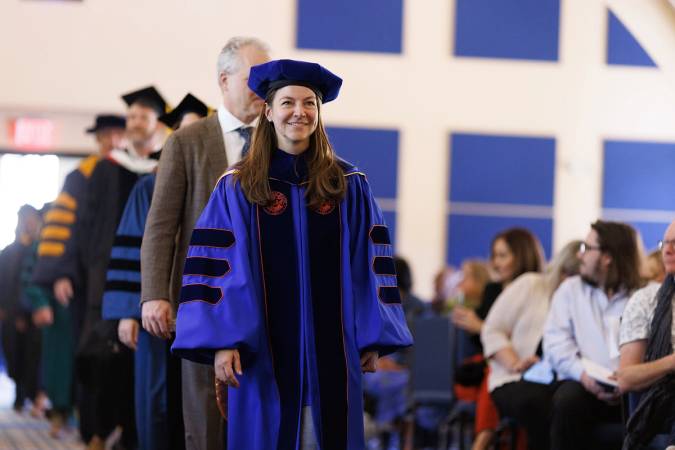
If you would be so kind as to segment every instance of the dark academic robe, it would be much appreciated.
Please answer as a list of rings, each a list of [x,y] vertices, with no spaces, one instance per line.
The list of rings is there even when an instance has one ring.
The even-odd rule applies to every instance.
[[[103,320],[101,313],[103,296],[109,259],[117,227],[130,192],[138,178],[137,174],[110,159],[106,158],[97,163],[89,179],[84,197],[78,206],[76,220],[73,226],[72,240],[77,263],[66,276],[72,279],[78,293],[70,304],[84,311],[76,352],[76,377],[79,387],[80,431],[86,443],[95,434],[105,437],[118,423],[124,426],[123,440],[127,446],[135,441],[135,430],[133,404],[133,359],[130,351],[123,348],[117,341],[117,322]],[[69,255],[67,251],[60,257],[66,265]]]
[[[78,336],[83,321],[86,302],[82,275],[83,271],[78,251],[78,242],[81,236],[78,228],[87,199],[92,174],[101,159],[97,156],[90,156],[82,160],[77,169],[67,175],[62,190],[44,217],[44,225],[42,229],[37,252],[38,256],[33,274],[33,280],[51,292],[55,281],[60,278],[69,277],[73,283],[75,290],[75,298],[68,307],[64,308],[60,316],[73,327],[71,334]]]
[[[178,370],[171,370],[167,341],[152,336],[141,327],[139,331],[138,342],[134,360],[134,379],[136,422],[140,450],[169,449],[184,448],[184,436],[182,430],[182,411],[178,402],[180,395],[180,380],[171,380],[172,375],[180,374],[179,360],[174,362]],[[143,234],[155,184],[155,174],[150,174],[141,178],[133,188],[118,227],[107,273],[106,289],[103,298],[102,318],[115,320],[132,318],[140,320],[141,316],[140,303],[140,251]],[[174,396],[168,392],[168,382],[172,382],[173,389],[178,394]]]
[[[240,388],[230,388],[228,394],[228,448],[233,449],[268,450],[273,449],[299,449],[302,407],[310,405],[320,449],[364,449],[364,437],[360,355],[367,351],[376,351],[383,355],[412,344],[400,300],[388,230],[363,173],[348,163],[343,164],[347,193],[341,202],[327,202],[316,208],[307,207],[305,199],[307,170],[303,155],[296,157],[277,150],[273,155],[269,175],[274,200],[267,208],[249,203],[230,171],[221,178],[194,229],[185,265],[173,352],[198,362],[212,364],[217,349],[237,348],[242,356],[243,375],[239,376]]]

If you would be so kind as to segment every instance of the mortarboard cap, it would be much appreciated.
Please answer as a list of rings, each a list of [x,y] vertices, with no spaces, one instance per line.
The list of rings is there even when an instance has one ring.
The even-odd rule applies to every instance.
[[[159,120],[165,124],[170,128],[175,128],[180,122],[185,114],[192,112],[202,117],[206,117],[209,114],[210,108],[204,103],[190,93],[188,93],[172,111],[164,114],[159,117]]]
[[[97,115],[95,119],[95,123],[92,127],[85,129],[86,133],[95,133],[104,129],[109,128],[125,128],[126,124],[126,120],[125,117],[116,115]]]
[[[167,113],[167,106],[166,102],[154,86],[149,86],[120,96],[129,107],[136,103],[140,103],[145,106],[152,108],[160,115]]]
[[[269,93],[282,87],[290,85],[299,85],[307,87],[315,91],[323,103],[334,100],[338,95],[342,83],[342,79],[318,64],[308,62],[285,59],[272,61],[251,67],[248,82],[248,87],[261,98],[266,99]]]

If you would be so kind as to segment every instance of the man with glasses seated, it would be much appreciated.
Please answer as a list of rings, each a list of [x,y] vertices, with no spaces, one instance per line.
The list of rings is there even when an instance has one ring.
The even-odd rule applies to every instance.
[[[620,351],[621,357],[617,378],[622,392],[636,391],[642,393],[640,400],[627,426],[629,432],[623,448],[637,449],[644,448],[656,434],[669,434],[668,444],[675,445],[675,355],[673,351],[675,344],[675,324],[673,313],[673,305],[675,301],[675,220],[667,228],[663,240],[658,243],[667,274],[662,285],[654,283],[637,291],[630,299],[623,315],[620,330]]]
[[[635,231],[626,224],[598,220],[593,223],[584,243],[580,247],[580,275],[566,279],[554,294],[544,332],[543,347],[545,356],[557,374],[559,382],[555,385],[551,406],[551,449],[573,449],[598,448],[591,440],[593,428],[602,423],[620,422],[619,390],[592,377],[592,366],[603,366],[609,374],[618,368],[619,356],[618,339],[620,318],[630,295],[643,284],[639,275],[639,253]]]

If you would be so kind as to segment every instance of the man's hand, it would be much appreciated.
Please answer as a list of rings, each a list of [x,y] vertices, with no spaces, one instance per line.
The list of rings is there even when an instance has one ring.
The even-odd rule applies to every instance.
[[[593,394],[597,398],[602,401],[610,404],[614,404],[617,402],[621,395],[618,389],[609,392],[603,389],[603,387],[596,381],[592,378],[584,371],[581,376],[581,383],[587,391]]]
[[[237,389],[240,385],[236,375],[243,375],[241,364],[240,355],[237,349],[226,349],[218,351],[215,355],[214,366],[216,378],[226,384]]]
[[[65,277],[56,280],[53,287],[53,294],[56,299],[62,306],[67,307],[71,298],[72,298],[74,292],[71,280]]]
[[[137,350],[139,327],[139,322],[135,319],[130,319],[120,319],[118,326],[118,336],[121,342],[125,345],[133,350]]]
[[[360,361],[361,365],[361,369],[363,373],[370,372],[376,372],[377,368],[378,352],[374,351],[370,351],[368,352],[364,352],[361,356]]]
[[[156,337],[164,339],[171,339],[173,311],[170,302],[166,299],[157,299],[144,302],[142,305],[142,326],[147,332]]]
[[[49,306],[44,306],[35,310],[32,315],[32,319],[34,324],[38,328],[51,325],[54,321],[52,308]]]

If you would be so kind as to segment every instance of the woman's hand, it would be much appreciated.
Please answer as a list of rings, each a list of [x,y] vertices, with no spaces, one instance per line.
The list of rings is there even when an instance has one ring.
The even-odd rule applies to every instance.
[[[361,356],[360,361],[361,365],[361,369],[363,373],[370,372],[376,372],[377,368],[378,352],[374,351],[370,351],[368,352],[364,352]]]
[[[218,379],[227,385],[237,388],[239,387],[239,382],[234,374],[241,375],[243,374],[241,366],[240,355],[237,349],[225,349],[225,350],[216,351],[214,363],[215,374]]]
[[[452,315],[452,322],[461,329],[473,334],[480,334],[484,322],[478,317],[474,310],[458,305],[453,308]]]
[[[539,361],[539,358],[535,355],[528,357],[520,360],[515,363],[512,369],[513,372],[519,373],[523,373],[528,370],[528,369]]]

